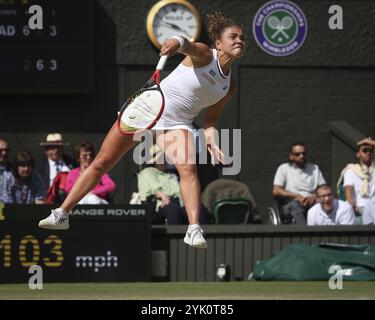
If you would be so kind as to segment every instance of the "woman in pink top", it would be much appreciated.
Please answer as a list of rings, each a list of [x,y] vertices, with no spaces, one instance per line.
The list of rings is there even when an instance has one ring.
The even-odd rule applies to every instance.
[[[94,146],[90,143],[85,141],[81,141],[75,148],[76,159],[80,163],[80,167],[77,168],[70,171],[67,178],[67,182],[65,190],[68,194],[70,192],[74,184],[79,177],[82,172],[91,164],[95,156]],[[78,204],[108,204],[108,200],[109,194],[114,192],[116,188],[115,182],[110,178],[108,174],[104,174],[101,178],[99,182]]]

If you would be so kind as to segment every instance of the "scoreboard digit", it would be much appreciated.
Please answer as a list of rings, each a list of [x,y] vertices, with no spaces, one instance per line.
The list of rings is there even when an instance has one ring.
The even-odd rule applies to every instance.
[[[93,0],[81,0],[77,1],[71,0],[0,0],[0,93],[90,93],[92,89],[93,75]],[[43,24],[42,29],[32,29],[29,25],[29,20],[32,16],[28,9],[33,5],[41,6],[43,14],[42,18]]]

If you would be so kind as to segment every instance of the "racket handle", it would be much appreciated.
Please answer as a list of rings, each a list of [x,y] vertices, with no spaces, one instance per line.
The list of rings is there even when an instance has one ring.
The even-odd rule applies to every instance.
[[[157,65],[156,70],[163,70],[163,69],[168,58],[168,56],[166,55],[162,55],[164,56],[161,56]]]

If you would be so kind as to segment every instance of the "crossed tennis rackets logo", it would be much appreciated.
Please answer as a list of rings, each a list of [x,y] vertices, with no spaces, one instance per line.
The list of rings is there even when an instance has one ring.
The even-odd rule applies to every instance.
[[[273,39],[281,33],[286,39],[290,39],[289,35],[283,30],[289,30],[293,25],[293,20],[290,16],[286,16],[281,19],[281,20],[276,16],[272,15],[274,16],[270,16],[267,22],[268,25],[271,29],[276,30],[271,36],[272,40]]]
[[[307,33],[307,20],[302,10],[297,5],[290,1],[286,0],[275,0],[266,3],[258,10],[254,17],[253,24],[253,33],[256,41],[260,48],[267,53],[274,56],[286,56],[294,53],[301,47],[305,40]]]

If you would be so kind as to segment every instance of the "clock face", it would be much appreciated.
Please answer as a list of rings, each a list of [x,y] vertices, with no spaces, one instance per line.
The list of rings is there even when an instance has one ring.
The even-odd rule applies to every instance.
[[[201,26],[199,15],[195,8],[185,1],[178,2],[174,1],[158,8],[150,11],[148,23],[148,32],[151,40],[156,46],[160,48],[162,43],[167,39],[177,35],[185,37],[191,41],[195,41],[199,37]]]

